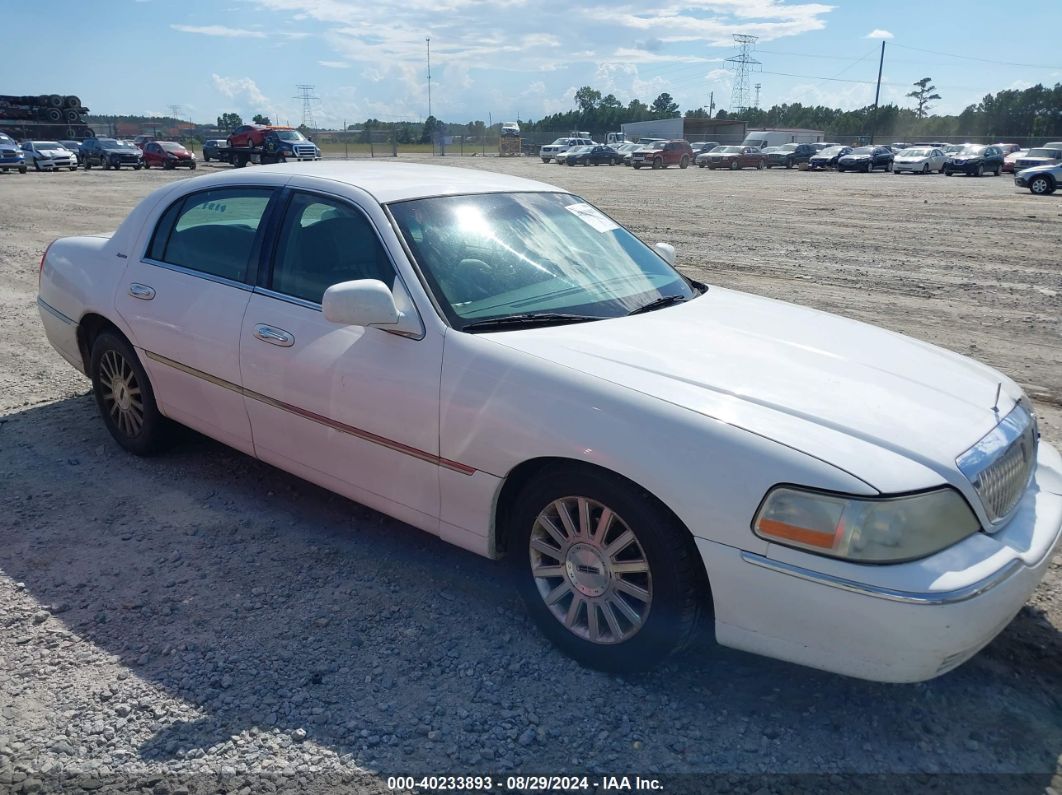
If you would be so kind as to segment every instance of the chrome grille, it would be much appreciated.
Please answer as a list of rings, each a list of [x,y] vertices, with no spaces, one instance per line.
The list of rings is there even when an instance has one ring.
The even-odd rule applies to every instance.
[[[993,430],[957,459],[958,466],[974,487],[991,522],[997,524],[1007,517],[1017,505],[1027,487],[1035,465],[1039,434],[1035,418],[1024,405],[1019,403]]]

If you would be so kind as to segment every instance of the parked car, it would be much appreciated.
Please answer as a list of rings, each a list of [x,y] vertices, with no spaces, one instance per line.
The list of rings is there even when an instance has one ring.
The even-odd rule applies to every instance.
[[[14,139],[4,133],[0,132],[0,171],[16,170],[22,174],[26,174],[28,169],[25,160],[25,156],[22,150]]]
[[[736,146],[720,146],[710,152],[700,155],[704,160],[704,166],[710,169],[728,168],[734,170],[749,168],[763,169],[767,158],[759,148],[750,146]]]
[[[848,171],[861,171],[867,173],[880,169],[887,171],[891,170],[895,155],[889,147],[883,146],[863,146],[855,148],[849,153],[838,158],[837,165],[837,171],[841,172]]]
[[[144,167],[159,166],[170,171],[177,167],[186,167],[192,170],[196,170],[197,164],[195,155],[178,142],[154,141],[145,145],[144,152]]]
[[[156,136],[147,134],[142,134],[134,137],[133,144],[142,151],[146,144],[157,140]]]
[[[961,150],[950,155],[945,164],[944,173],[948,176],[958,173],[979,177],[986,173],[991,173],[996,176],[1001,175],[1003,164],[1003,153],[998,147],[972,144],[968,144]]]
[[[810,158],[818,152],[813,144],[804,144],[790,143],[764,150],[766,157],[765,164],[767,168],[778,166],[790,169],[799,164],[809,162]]]
[[[569,156],[584,151],[588,151],[594,147],[583,145],[572,147],[565,151],[557,153],[554,157],[554,162],[558,165],[565,165]]]
[[[817,170],[829,168],[836,168],[838,159],[842,156],[849,154],[852,150],[851,146],[835,145],[821,150],[809,158],[809,168],[812,170]]]
[[[1008,155],[1013,153],[1022,149],[1020,145],[1012,143],[998,143],[993,145],[1000,149],[1005,157]]]
[[[1014,164],[1014,168],[1015,172],[1041,165],[1052,165],[1062,162],[1062,148],[1046,147],[1038,147],[1029,150],[1025,155],[1018,158]]]
[[[893,172],[897,174],[905,172],[927,174],[933,171],[943,173],[947,157],[941,149],[924,147],[912,147],[896,153],[893,162]]]
[[[1029,150],[1018,150],[1005,156],[1002,168],[1002,172],[1015,173],[1015,165],[1018,160],[1027,155]]]
[[[81,150],[82,142],[75,140],[60,140],[57,142],[78,156],[79,163],[83,162],[83,156]]]
[[[1055,192],[1062,177],[1062,162],[1054,164],[1035,166],[1018,172],[1015,177],[1015,184],[1020,187],[1027,187],[1034,195],[1049,195]]]
[[[84,141],[81,146],[83,163],[86,170],[90,169],[95,165],[101,166],[104,170],[119,169],[123,166],[128,166],[138,171],[145,163],[145,154],[133,143],[112,138],[89,138]]]
[[[958,152],[963,150],[964,147],[971,144],[962,143],[964,144],[949,144],[943,148],[943,150],[946,156],[950,156]]]
[[[35,170],[57,170],[65,168],[71,171],[76,171],[78,167],[78,159],[76,154],[55,141],[36,141],[28,140],[22,142],[21,146],[27,166],[32,165]]]
[[[631,156],[631,165],[635,170],[647,165],[654,169],[661,169],[676,165],[685,170],[694,159],[692,149],[687,141],[677,139],[655,144],[650,148],[643,147],[634,151]]]
[[[555,158],[557,154],[564,152],[574,146],[592,146],[597,144],[592,139],[586,138],[580,138],[566,137],[557,139],[551,144],[542,146],[539,151],[539,155],[543,163],[548,163]]]
[[[1043,145],[1043,148],[1049,148],[1062,149],[1062,142],[1048,142]]]
[[[602,164],[611,166],[623,163],[623,156],[612,147],[605,145],[599,145],[592,147],[580,147],[576,150],[569,150],[565,158],[566,165],[571,166],[581,165],[585,166],[592,165],[596,166]],[[572,153],[578,150],[578,154]]]
[[[935,678],[973,656],[1009,623],[1043,579],[1062,536],[1062,455],[1039,435],[1031,403],[1013,379],[959,354],[839,316],[692,281],[673,269],[674,248],[650,247],[589,204],[559,188],[496,173],[410,164],[293,163],[217,174],[169,183],[140,203],[113,235],[59,238],[42,258],[37,305],[48,340],[67,361],[90,377],[102,422],[119,447],[138,455],[162,450],[171,420],[481,555],[507,559],[530,616],[561,649],[587,665],[614,670],[641,669],[658,662],[692,636],[703,613],[718,643],[852,676],[889,682]],[[70,414],[68,436],[84,433]],[[441,649],[453,638],[426,638]],[[114,476],[103,461],[95,477]]]
[[[626,142],[613,147],[621,154],[623,164],[629,166],[631,163],[631,154],[642,146],[641,145],[633,142]]]
[[[507,122],[502,124],[501,129],[501,137],[520,137],[521,134],[521,130],[517,122]]]
[[[212,160],[216,160],[224,162],[228,161],[227,151],[228,143],[226,139],[210,139],[203,142],[202,153],[204,162],[209,162]]]
[[[705,141],[698,141],[696,142],[691,142],[690,146],[694,154],[694,160],[699,154],[707,152],[721,145],[719,142]]]

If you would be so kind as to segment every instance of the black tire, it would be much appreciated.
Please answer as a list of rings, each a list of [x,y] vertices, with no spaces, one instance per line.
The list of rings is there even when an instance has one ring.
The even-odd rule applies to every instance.
[[[930,170],[928,163],[928,162],[923,165],[922,172],[922,174],[927,175],[929,174]]]
[[[548,164],[550,162],[550,158],[541,158],[541,159],[544,164]]]
[[[739,170],[740,166],[737,160],[731,162],[730,166],[730,170]]]
[[[135,170],[139,170],[143,167],[141,165],[137,164],[133,166],[134,171]]]
[[[102,158],[101,161],[102,168],[105,170],[111,170],[111,165],[110,161],[106,158]]]
[[[864,167],[863,169],[864,173],[871,173],[873,170],[873,164],[869,161]]]
[[[197,166],[196,162],[193,161],[189,166],[190,170],[196,170]]]
[[[680,169],[687,169],[689,164],[689,160],[688,156],[683,156],[680,162]]]
[[[517,498],[511,515],[509,559],[516,577],[516,584],[535,623],[554,644],[583,665],[606,671],[635,671],[648,669],[688,643],[695,633],[702,610],[711,604],[701,562],[689,532],[648,493],[606,472],[573,466],[553,469],[527,485]],[[640,553],[648,568],[648,574],[626,580],[651,592],[650,605],[640,613],[644,620],[639,629],[613,607],[609,612],[622,620],[620,636],[631,631],[629,636],[613,642],[594,642],[569,630],[544,602],[544,591],[554,583],[572,582],[565,573],[537,581],[532,574],[532,537],[539,515],[559,499],[584,497],[612,510],[617,520],[606,532],[606,541],[614,540],[625,526],[635,534],[634,553]],[[577,630],[589,633],[589,604],[601,604],[580,595],[584,605],[576,609],[575,622]],[[572,588],[555,602],[560,610],[570,608],[577,591]],[[611,585],[620,578],[613,574],[601,595],[606,599],[623,598]],[[645,602],[633,598],[625,600],[632,609],[644,608]],[[598,626],[606,617],[604,611],[594,606]],[[632,551],[632,542],[608,558],[614,562],[618,553]],[[610,624],[601,630],[615,638]],[[537,553],[541,562],[549,558]],[[590,514],[591,525],[597,520]],[[560,561],[568,572],[573,570]]]
[[[632,164],[634,169],[637,170],[641,169],[641,165],[639,164]]]
[[[18,172],[21,174],[25,174],[27,173],[28,169],[25,165],[18,167]]]
[[[785,163],[785,168],[788,169],[792,169],[794,164],[792,160],[791,159],[787,159]]]
[[[87,170],[91,170],[92,166],[90,159],[89,160],[86,156],[84,164],[84,168],[87,172]]]
[[[764,165],[762,161],[761,161],[756,165],[757,170],[762,170],[764,169]]]
[[[1002,167],[1001,166],[997,166],[994,171],[993,174],[996,178],[1000,176],[1002,171]]]
[[[34,165],[34,169],[39,172],[42,170],[39,163],[35,158],[33,164]]]
[[[119,162],[113,162],[112,167],[116,170],[120,170],[121,168],[121,163]]]
[[[67,168],[69,169],[68,170],[74,172],[72,171],[77,171],[77,166],[71,166]]]
[[[697,164],[699,168],[704,168],[707,166],[703,163],[699,163]]]
[[[1035,176],[1029,180],[1029,189],[1032,194],[1043,196],[1052,194],[1056,189],[1055,181],[1049,176],[1045,174],[1041,174]]]
[[[663,162],[661,158],[656,158],[653,160],[652,167],[653,169],[658,170],[663,168]]]
[[[110,331],[104,331],[93,344],[90,367],[94,395],[104,423],[114,439],[123,449],[140,456],[152,455],[164,449],[172,438],[172,428],[168,420],[159,412],[150,381],[135,352],[125,339]],[[136,396],[140,398],[140,421],[138,426],[131,412],[123,411],[121,403],[134,407]],[[111,388],[120,381],[118,390]],[[134,395],[133,389],[140,391]]]
[[[984,173],[984,169],[983,165],[979,164],[974,172],[973,176],[979,177],[983,177]]]
[[[944,172],[945,176],[950,177],[952,176],[954,172],[953,171],[949,169],[945,169]]]

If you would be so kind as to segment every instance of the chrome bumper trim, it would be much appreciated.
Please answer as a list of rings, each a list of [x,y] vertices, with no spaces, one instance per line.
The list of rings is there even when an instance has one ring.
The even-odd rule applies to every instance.
[[[42,298],[38,297],[37,300],[38,307],[43,310],[69,325],[76,326],[77,322],[67,316],[47,303]]]
[[[771,559],[749,552],[741,552],[741,558],[747,563],[780,573],[826,586],[860,594],[865,596],[914,605],[946,605],[967,601],[983,594],[1006,581],[1011,576],[1024,567],[1020,560],[1014,560],[991,575],[973,584],[951,591],[929,592],[914,592],[891,589],[842,578]]]

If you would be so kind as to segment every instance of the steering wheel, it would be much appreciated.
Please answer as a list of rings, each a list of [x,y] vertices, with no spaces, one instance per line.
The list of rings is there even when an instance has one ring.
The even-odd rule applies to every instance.
[[[466,258],[460,261],[455,273],[456,279],[469,299],[484,298],[490,297],[495,293],[491,288],[496,279],[496,275],[487,263],[479,259]]]

